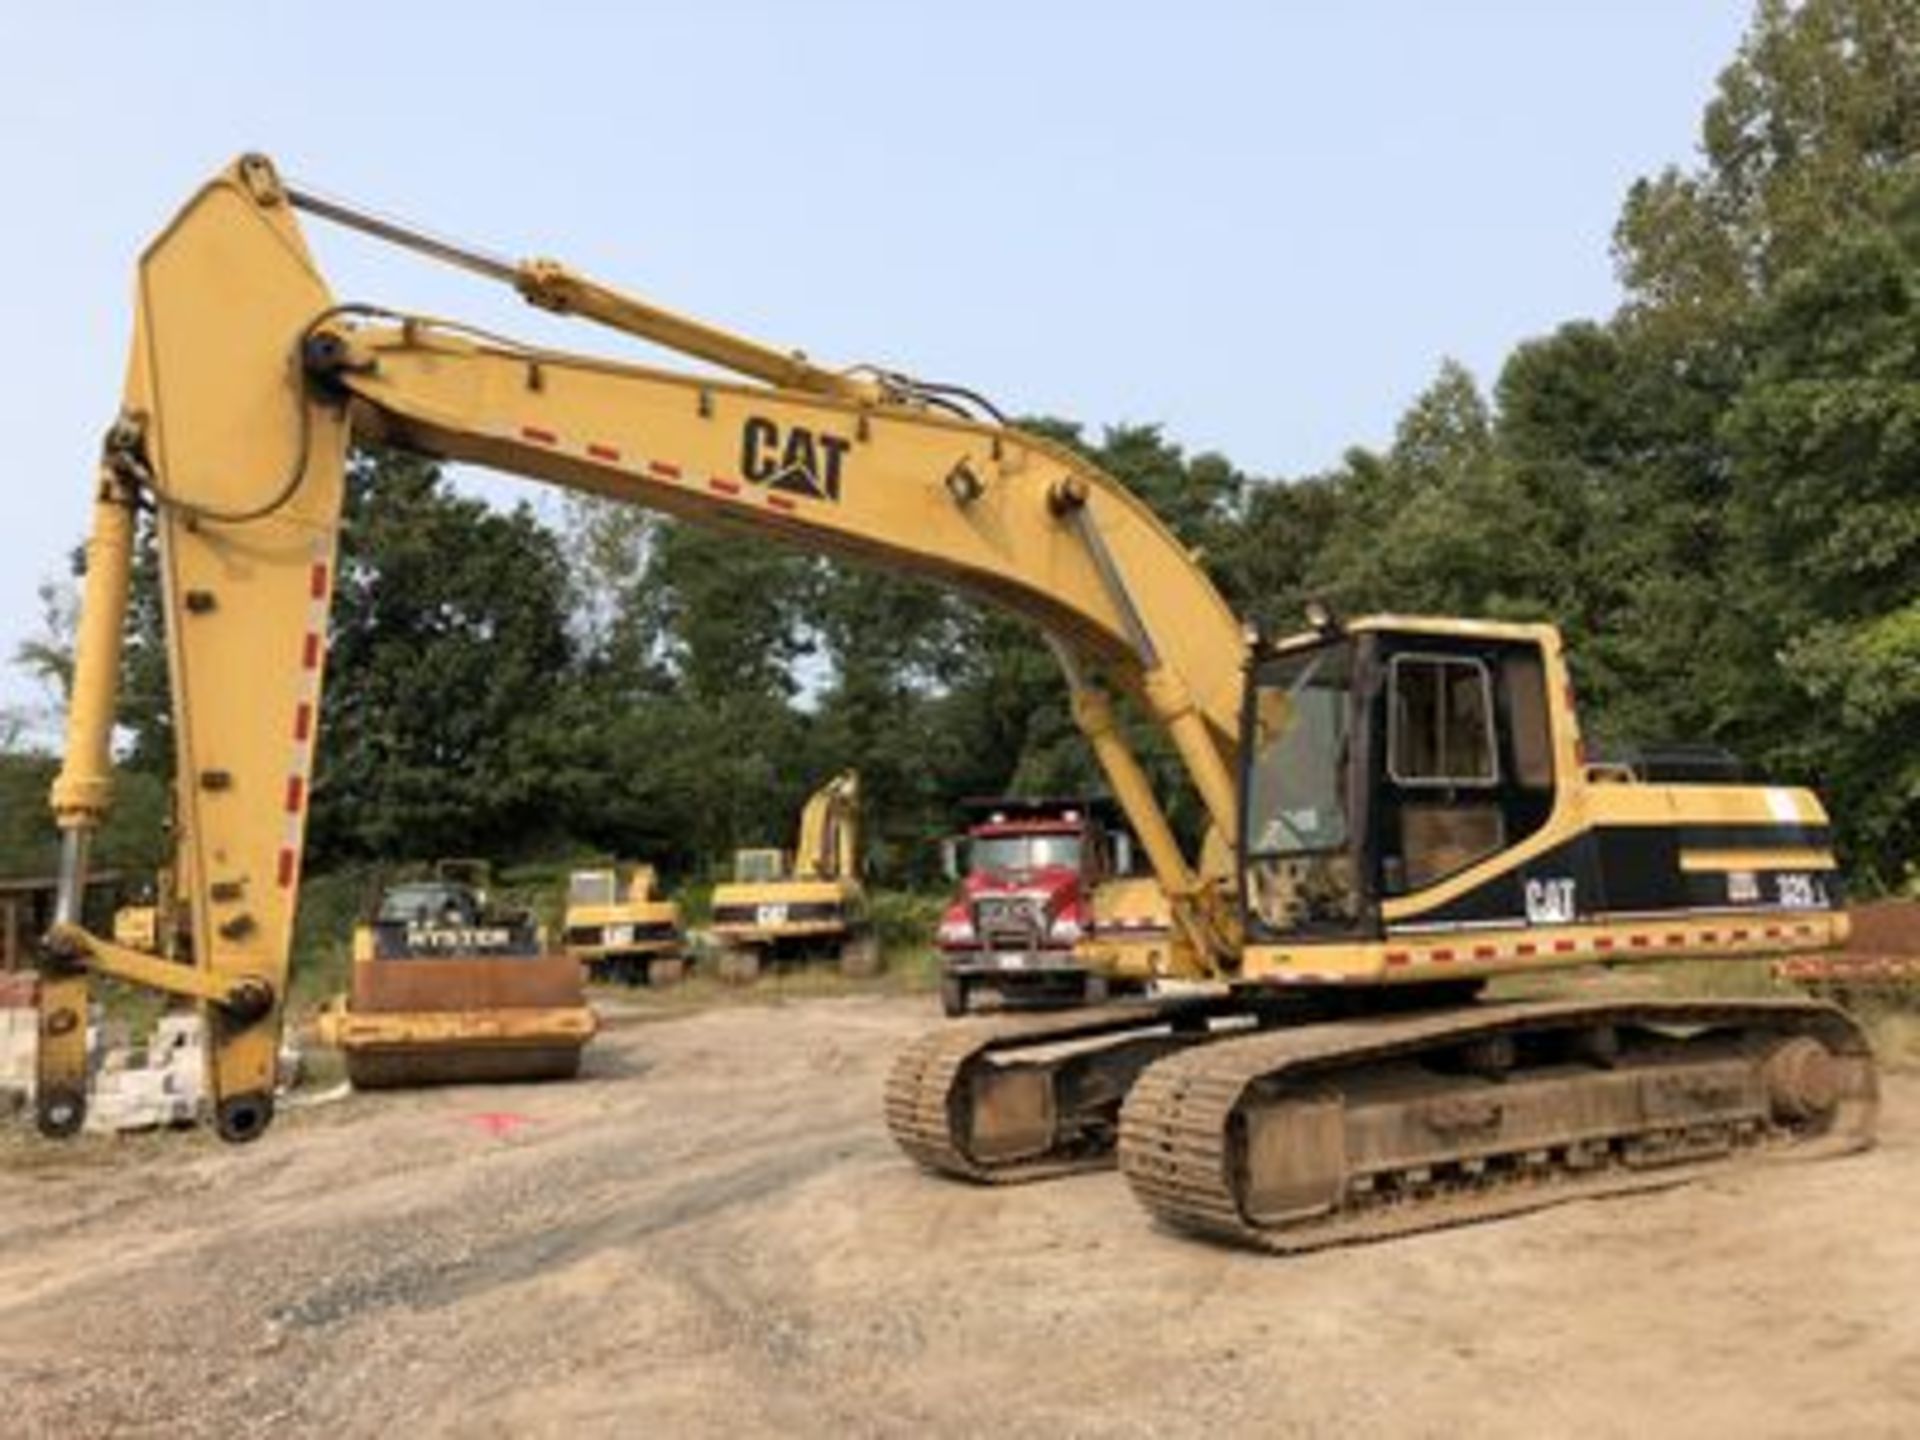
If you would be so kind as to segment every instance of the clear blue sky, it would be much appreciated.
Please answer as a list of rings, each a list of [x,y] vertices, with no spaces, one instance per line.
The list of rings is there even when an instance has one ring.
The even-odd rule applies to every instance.
[[[1255,4],[761,3],[635,4],[13,4],[0,43],[0,169],[10,199],[1,231],[0,659],[38,627],[35,588],[81,534],[96,442],[118,399],[133,256],[193,185],[237,151],[259,147],[305,182],[508,254],[549,253],[672,305],[840,364],[869,359],[982,388],[1007,408],[1103,423],[1157,420],[1190,449],[1217,448],[1257,474],[1298,474],[1331,464],[1350,443],[1382,443],[1402,408],[1451,354],[1488,382],[1515,341],[1615,304],[1609,231],[1631,179],[1693,156],[1699,113],[1750,16],[1749,0],[1358,0]],[[315,238],[341,298],[390,301],[575,345],[593,342],[475,281],[335,235]],[[10,666],[0,666],[0,705],[35,696]]]

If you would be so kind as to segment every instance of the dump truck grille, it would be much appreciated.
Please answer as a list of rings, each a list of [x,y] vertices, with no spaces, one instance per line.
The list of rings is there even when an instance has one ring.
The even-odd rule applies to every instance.
[[[1042,902],[1027,897],[985,897],[974,902],[974,929],[983,944],[993,946],[1032,947],[1040,943],[1046,931]]]

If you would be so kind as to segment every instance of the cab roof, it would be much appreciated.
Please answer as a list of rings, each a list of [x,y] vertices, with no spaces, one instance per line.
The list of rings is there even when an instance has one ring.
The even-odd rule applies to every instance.
[[[1451,617],[1394,614],[1388,613],[1346,619],[1325,630],[1310,629],[1293,633],[1273,641],[1270,648],[1279,651],[1310,647],[1344,635],[1373,633],[1557,643],[1558,631],[1553,625],[1539,622],[1519,622]]]

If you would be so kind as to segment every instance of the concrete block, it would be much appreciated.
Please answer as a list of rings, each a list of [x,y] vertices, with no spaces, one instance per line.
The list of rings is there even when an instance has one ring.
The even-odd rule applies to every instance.
[[[107,1133],[194,1123],[206,1095],[205,1029],[198,1014],[181,1012],[162,1016],[144,1047],[128,1044],[122,1026],[89,1026],[91,1084],[87,1129]],[[30,1100],[35,1073],[38,1032],[37,1014],[32,1010],[0,1009],[0,1113]],[[280,1052],[280,1085],[283,1092],[297,1082],[301,1067],[300,1049],[289,1035]]]
[[[36,1068],[38,1037],[38,1016],[34,1010],[0,1009],[0,1088],[25,1094],[31,1093]]]
[[[204,1036],[204,1025],[198,1013],[181,1012],[162,1015],[156,1023],[149,1045],[150,1052],[161,1053],[187,1046],[201,1046]]]
[[[104,1093],[96,1092],[90,1101],[86,1126],[89,1131],[109,1133],[191,1124],[196,1119],[196,1105],[187,1098],[163,1092],[155,1094],[129,1094],[110,1091]]]
[[[112,1132],[191,1123],[195,1117],[202,1088],[199,1072],[167,1065],[145,1065],[104,1071],[97,1075],[91,1092],[87,1126],[93,1131]]]

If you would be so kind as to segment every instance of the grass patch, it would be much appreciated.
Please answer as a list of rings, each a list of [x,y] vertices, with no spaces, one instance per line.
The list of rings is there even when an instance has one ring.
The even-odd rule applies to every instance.
[[[638,1008],[640,1019],[664,1018],[716,1007],[763,1005],[867,995],[920,995],[938,989],[940,957],[932,946],[923,944],[883,948],[885,969],[879,976],[857,980],[842,975],[832,960],[793,961],[765,968],[752,984],[738,985],[721,981],[713,971],[711,956],[699,957],[690,975],[678,984],[662,987],[595,984],[589,993],[598,1000],[626,1002]]]
[[[293,943],[289,1010],[295,1017],[310,1015],[347,987],[353,927],[365,910],[380,880],[373,870],[349,868],[312,877],[302,884]]]

